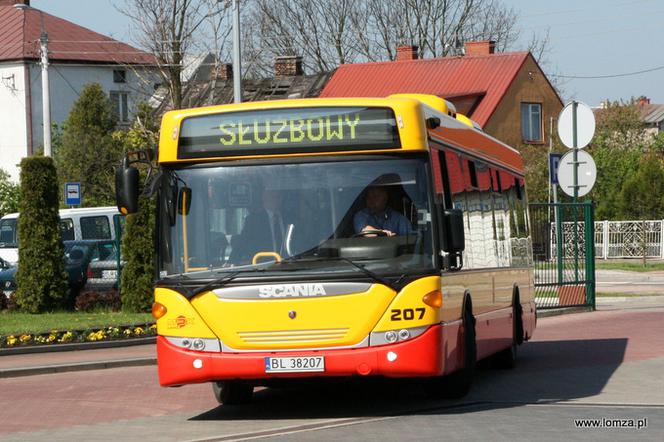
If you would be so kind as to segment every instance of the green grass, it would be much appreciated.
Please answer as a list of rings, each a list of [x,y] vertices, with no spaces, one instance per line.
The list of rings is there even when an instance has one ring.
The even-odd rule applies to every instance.
[[[596,261],[595,265],[596,269],[609,270],[620,270],[640,272],[660,271],[664,271],[664,262],[648,263],[644,268],[642,262],[604,262]]]
[[[57,330],[61,331],[70,330],[87,329],[121,325],[143,324],[154,321],[150,313],[101,312],[97,313],[73,312],[64,312],[36,314],[9,312],[3,311],[0,315],[0,335],[38,333],[48,332],[52,330]]]

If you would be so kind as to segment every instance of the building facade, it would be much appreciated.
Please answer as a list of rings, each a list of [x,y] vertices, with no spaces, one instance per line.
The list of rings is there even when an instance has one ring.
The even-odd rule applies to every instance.
[[[398,93],[420,93],[436,95],[452,102],[458,111],[476,121],[487,133],[512,146],[528,144],[548,144],[551,118],[556,118],[564,105],[558,94],[531,54],[527,52],[495,53],[495,43],[489,41],[466,42],[464,55],[429,59],[417,59],[417,47],[409,46],[398,48],[396,61],[342,65],[338,68],[321,93],[322,97],[356,96],[367,97],[381,97]]]
[[[44,34],[48,39],[50,107],[51,123],[59,125],[65,120],[84,87],[91,83],[99,83],[113,102],[121,125],[128,124],[138,103],[149,99],[160,79],[153,57],[135,48],[31,7],[29,0],[0,0],[0,167],[9,173],[13,180],[17,181],[19,177],[18,165],[23,157],[31,155],[43,146],[42,77],[40,38]]]

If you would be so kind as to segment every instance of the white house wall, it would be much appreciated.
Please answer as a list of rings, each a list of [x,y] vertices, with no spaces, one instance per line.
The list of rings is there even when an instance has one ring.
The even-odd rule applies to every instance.
[[[127,92],[130,115],[135,111],[138,103],[148,100],[154,91],[154,84],[159,81],[157,75],[144,69],[139,75],[130,68],[119,66],[108,66],[51,64],[49,68],[50,99],[51,107],[51,123],[61,125],[68,115],[73,105],[86,85],[93,83],[100,83],[107,96],[113,91]],[[36,151],[43,143],[42,93],[41,82],[41,66],[35,62],[30,64],[30,73],[32,92],[32,122],[33,146]],[[113,70],[124,69],[126,73],[126,83],[114,83],[113,78]]]
[[[13,63],[9,64],[3,63],[0,67],[0,168],[8,172],[14,182],[19,180],[19,170],[18,165],[20,161],[27,153],[27,130],[25,73],[23,63]]]

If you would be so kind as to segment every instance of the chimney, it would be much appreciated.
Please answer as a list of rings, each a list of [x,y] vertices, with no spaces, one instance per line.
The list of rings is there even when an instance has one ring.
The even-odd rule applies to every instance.
[[[483,41],[471,41],[465,42],[464,48],[466,56],[481,56],[490,55],[495,53],[495,41],[489,40]]]
[[[648,97],[644,96],[640,96],[637,101],[638,104],[641,105],[645,105],[650,104],[650,100]]]
[[[226,81],[231,81],[233,78],[233,71],[232,64],[228,63],[221,63],[217,68],[215,73],[216,79]]]
[[[30,6],[30,0],[0,0],[0,6],[1,6],[24,5],[18,7],[29,6]]]
[[[302,60],[302,56],[280,56],[275,58],[274,67],[275,77],[282,77],[303,75]]]
[[[414,45],[405,45],[397,47],[397,54],[396,61],[418,60],[418,46]]]

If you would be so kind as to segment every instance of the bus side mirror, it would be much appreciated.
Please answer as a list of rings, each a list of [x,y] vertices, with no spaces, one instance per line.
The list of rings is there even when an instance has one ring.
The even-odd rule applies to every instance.
[[[120,167],[116,169],[115,175],[116,195],[116,203],[119,211],[124,215],[135,213],[138,211],[138,207],[139,171],[135,168],[128,165],[125,157]]]
[[[458,209],[448,209],[443,212],[443,232],[441,240],[441,244],[443,251],[452,254],[461,253],[465,248],[465,239],[463,219],[463,211]]]

